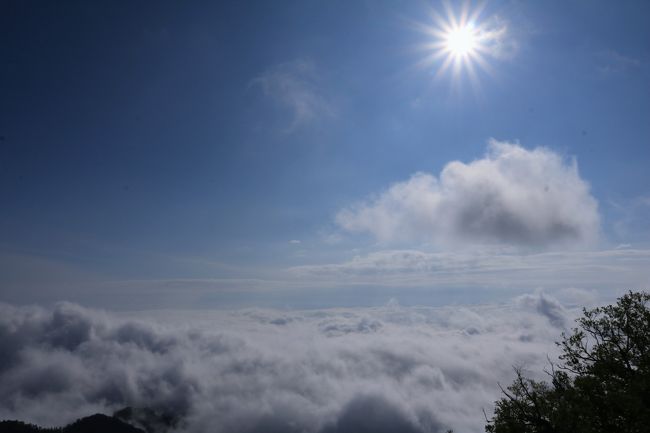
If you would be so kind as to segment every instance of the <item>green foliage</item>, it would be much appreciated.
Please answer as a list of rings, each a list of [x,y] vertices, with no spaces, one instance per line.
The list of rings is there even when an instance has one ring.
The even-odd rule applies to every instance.
[[[616,304],[584,311],[570,335],[562,334],[562,340],[556,344],[562,349],[561,364],[553,367],[550,376],[550,383],[540,382],[525,378],[520,370],[516,370],[516,380],[506,389],[502,389],[504,397],[495,403],[495,414],[485,427],[487,433],[595,433],[613,432],[640,433],[650,432],[650,310],[648,306],[650,294],[630,292],[618,299]]]

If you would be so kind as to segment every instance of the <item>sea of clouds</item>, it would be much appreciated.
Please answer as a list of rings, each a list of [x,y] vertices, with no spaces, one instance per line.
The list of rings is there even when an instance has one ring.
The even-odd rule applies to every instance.
[[[50,308],[0,305],[0,419],[18,419],[53,427],[96,412],[110,413],[125,406],[148,407],[183,415],[178,431],[251,433],[260,432],[443,432],[452,427],[456,433],[481,432],[485,423],[483,409],[490,415],[494,400],[500,396],[498,384],[509,385],[514,375],[513,366],[524,366],[532,375],[543,377],[542,369],[558,356],[554,342],[579,313],[547,295],[537,293],[517,297],[509,303],[498,305],[433,307],[403,307],[394,302],[379,308],[314,310],[160,311],[133,313],[107,313],[63,302]]]

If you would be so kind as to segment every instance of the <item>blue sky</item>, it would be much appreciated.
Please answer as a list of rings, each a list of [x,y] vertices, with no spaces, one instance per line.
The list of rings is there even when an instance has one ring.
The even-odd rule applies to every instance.
[[[473,81],[466,70],[440,73],[442,60],[429,62],[436,13],[445,15],[445,4],[433,2],[329,1],[191,3],[4,2],[1,13],[0,126],[0,301],[19,303],[48,303],[64,299],[108,308],[219,307],[246,305],[305,306],[377,305],[394,298],[406,303],[484,302],[532,289],[617,291],[650,283],[650,190],[650,58],[647,2],[558,1],[554,2],[497,1],[484,3],[475,25],[501,29],[498,52],[488,52]],[[479,4],[449,3],[453,14],[481,9]]]

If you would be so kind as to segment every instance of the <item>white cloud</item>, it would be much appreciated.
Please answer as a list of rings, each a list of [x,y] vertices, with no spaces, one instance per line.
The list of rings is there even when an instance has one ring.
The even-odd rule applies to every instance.
[[[548,318],[551,323],[556,326],[562,328],[566,327],[566,321],[567,315],[565,310],[561,303],[557,299],[547,296],[544,293],[540,292],[535,294],[525,294],[516,298],[516,302],[522,307],[534,309],[538,313]]]
[[[491,140],[485,157],[467,164],[457,161],[448,163],[438,177],[425,173],[416,173],[409,180],[394,184],[377,197],[340,211],[335,220],[344,229],[351,232],[369,232],[381,242],[393,243],[416,242],[447,246],[472,246],[478,244],[497,244],[530,247],[544,247],[555,244],[566,246],[582,246],[592,244],[597,240],[600,225],[597,202],[590,193],[588,184],[581,178],[575,161],[566,161],[560,156],[547,148],[526,149],[516,144]]]
[[[570,251],[524,254],[498,249],[478,249],[474,251],[456,252],[427,252],[416,250],[384,250],[356,256],[346,262],[327,264],[298,266],[290,269],[295,278],[310,282],[315,285],[334,286],[364,285],[386,287],[424,287],[430,289],[447,289],[451,287],[504,288],[519,290],[540,287],[556,290],[570,288],[581,288],[607,290],[634,288],[642,289],[650,283],[650,277],[647,270],[650,263],[650,250],[628,249],[618,249],[598,251]]]
[[[277,65],[269,69],[253,80],[251,84],[259,86],[266,96],[290,111],[291,119],[286,131],[291,132],[302,126],[333,115],[333,110],[330,102],[319,90],[317,72],[312,62],[304,60],[299,60]]]
[[[181,430],[189,432],[246,432],[275,431],[315,433],[346,433],[354,430],[383,432],[396,431],[439,433],[453,427],[459,433],[482,431],[484,407],[489,412],[499,393],[497,382],[508,383],[514,376],[510,366],[523,364],[534,371],[541,371],[548,353],[553,357],[557,351],[553,343],[574,313],[547,296],[536,293],[502,306],[461,307],[401,307],[394,302],[383,308],[289,311],[263,310],[182,312],[178,311],[138,312],[136,321],[124,313],[121,317],[62,303],[51,309],[21,308],[0,304],[0,417],[56,426],[96,411],[109,412],[127,405],[171,411],[185,415]]]

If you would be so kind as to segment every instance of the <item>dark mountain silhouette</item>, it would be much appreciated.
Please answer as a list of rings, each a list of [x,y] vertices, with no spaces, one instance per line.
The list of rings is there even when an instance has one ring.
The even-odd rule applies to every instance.
[[[61,433],[144,433],[144,431],[125,422],[117,418],[101,414],[96,414],[78,420],[61,429]]]
[[[147,407],[142,408],[126,407],[125,408],[115,412],[113,417],[138,428],[143,430],[147,433],[162,433],[177,425],[179,421],[179,417],[170,413],[166,412],[157,411]]]
[[[0,433],[162,433],[178,423],[178,418],[172,415],[155,411],[149,408],[137,408],[127,407],[118,411],[112,416],[101,414],[95,414],[87,417],[81,418],[66,426],[57,428],[43,428],[36,425],[14,420],[0,421]]]
[[[62,429],[58,428],[41,428],[33,424],[30,424],[19,421],[13,420],[7,420],[3,421],[0,421],[0,432],[3,433],[60,433]]]

